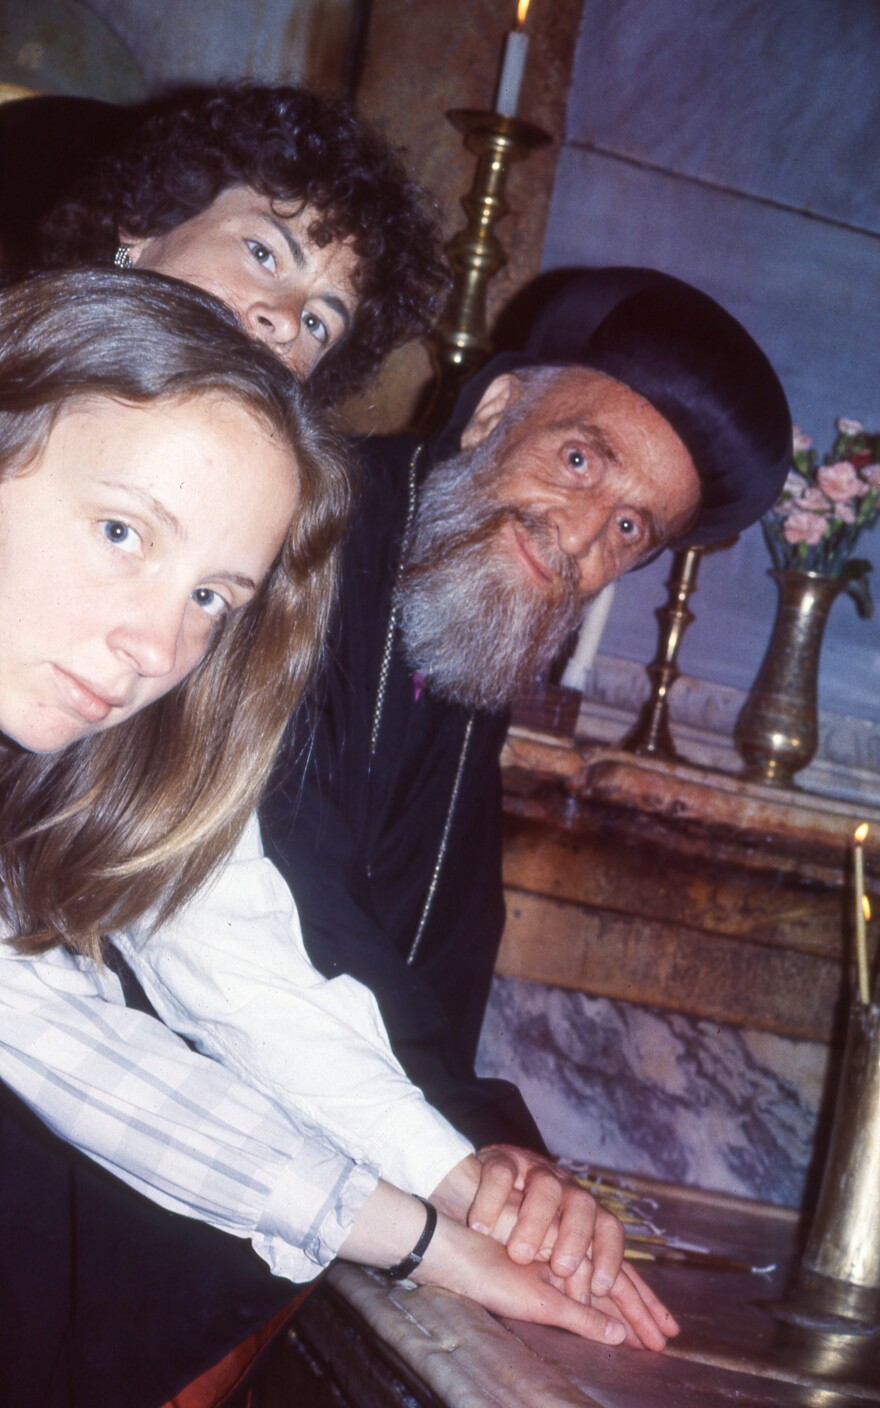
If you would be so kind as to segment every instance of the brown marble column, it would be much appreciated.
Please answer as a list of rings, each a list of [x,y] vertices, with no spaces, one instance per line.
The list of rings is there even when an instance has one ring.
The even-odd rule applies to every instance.
[[[489,108],[492,102],[503,36],[516,20],[514,0],[373,0],[364,72],[357,100],[359,110],[402,148],[410,170],[435,196],[440,206],[443,231],[447,239],[465,223],[459,202],[472,183],[475,160],[444,116],[452,108]],[[509,213],[497,228],[510,262],[489,285],[489,326],[512,295],[539,271],[545,228],[554,181],[582,0],[532,0],[527,26],[530,45],[518,116],[552,134],[553,144],[513,167],[508,184]],[[416,344],[396,352],[371,390],[345,407],[350,420],[357,429],[395,430],[405,425],[420,392],[432,374],[426,349]]]

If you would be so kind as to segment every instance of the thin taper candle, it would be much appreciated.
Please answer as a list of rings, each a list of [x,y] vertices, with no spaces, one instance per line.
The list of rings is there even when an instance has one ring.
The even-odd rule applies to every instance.
[[[854,913],[858,982],[860,1002],[864,1005],[870,1005],[870,990],[867,949],[864,883],[864,854],[863,845],[869,830],[868,823],[862,823],[855,829],[853,861],[855,896],[854,894],[855,909]]]
[[[528,48],[528,37],[523,30],[530,0],[519,0],[515,30],[506,34],[494,105],[494,109],[499,115],[515,117],[517,110]]]

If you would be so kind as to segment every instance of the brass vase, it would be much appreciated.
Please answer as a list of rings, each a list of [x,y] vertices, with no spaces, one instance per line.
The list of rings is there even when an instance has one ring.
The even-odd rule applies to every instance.
[[[817,687],[820,650],[828,614],[837,596],[846,588],[846,581],[810,572],[772,569],[769,574],[775,580],[779,593],[777,615],[765,657],[753,687],[741,711],[734,732],[735,745],[746,764],[746,776],[766,784],[783,787],[792,786],[794,775],[811,761],[817,748]]]

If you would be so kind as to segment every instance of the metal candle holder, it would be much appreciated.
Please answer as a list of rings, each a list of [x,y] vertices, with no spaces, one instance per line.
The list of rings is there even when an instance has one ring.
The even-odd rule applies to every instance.
[[[843,1066],[829,1150],[818,1206],[802,1263],[807,1270],[861,1287],[880,1288],[880,1091],[880,1005],[856,1002],[851,1007]]]
[[[493,228],[510,209],[504,197],[509,166],[552,140],[549,134],[531,124],[492,112],[476,110],[453,110],[445,114],[452,125],[465,134],[464,146],[478,157],[472,187],[461,203],[468,218],[466,226],[445,246],[453,272],[453,288],[444,315],[430,339],[437,378],[433,397],[420,425],[422,429],[434,428],[446,419],[461,382],[486,361],[493,351],[486,325],[487,282],[507,263],[507,256]]]
[[[672,740],[668,724],[669,691],[679,676],[677,657],[684,634],[694,617],[688,606],[688,600],[695,590],[699,564],[704,548],[692,547],[675,553],[669,582],[667,604],[655,612],[660,625],[660,633],[656,655],[646,670],[652,685],[651,694],[643,706],[635,724],[623,741],[622,747],[630,752],[673,760],[680,758]]]

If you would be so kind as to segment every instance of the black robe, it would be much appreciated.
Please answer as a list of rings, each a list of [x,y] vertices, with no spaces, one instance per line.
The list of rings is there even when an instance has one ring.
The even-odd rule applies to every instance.
[[[267,853],[284,875],[296,898],[309,956],[324,976],[351,973],[375,992],[394,1050],[410,1077],[455,1126],[480,1146],[507,1141],[542,1150],[540,1135],[516,1088],[505,1081],[477,1079],[472,1068],[504,919],[501,877],[501,793],[499,760],[508,718],[476,711],[443,864],[414,963],[406,964],[436,865],[469,716],[465,709],[443,703],[411,672],[395,635],[376,751],[371,761],[370,740],[401,540],[407,512],[409,466],[418,442],[406,436],[364,442],[362,491],[343,557],[341,605],[329,646],[327,671],[316,711],[299,719],[289,735],[261,816]],[[418,460],[420,480],[430,465],[429,451]]]
[[[7,1086],[0,1083],[0,1408],[159,1408],[292,1302],[298,1288],[272,1273],[247,1241],[159,1207],[52,1133]],[[247,1395],[244,1388],[225,1401],[243,1407]]]

